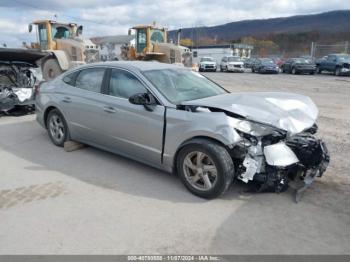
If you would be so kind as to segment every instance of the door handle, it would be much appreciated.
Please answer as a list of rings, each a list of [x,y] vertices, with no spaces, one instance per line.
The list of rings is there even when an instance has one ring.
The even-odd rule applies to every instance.
[[[115,113],[117,110],[113,107],[109,106],[105,106],[104,108],[103,106],[103,110],[108,113]]]
[[[61,100],[66,103],[70,103],[71,102],[71,98],[69,97],[65,97]]]

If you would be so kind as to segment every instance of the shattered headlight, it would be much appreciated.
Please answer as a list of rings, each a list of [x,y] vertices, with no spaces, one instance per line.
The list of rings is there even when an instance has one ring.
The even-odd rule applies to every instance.
[[[275,128],[265,125],[259,123],[255,123],[250,121],[245,120],[241,120],[236,123],[234,128],[243,133],[248,134],[255,137],[260,137],[264,136],[277,132]]]

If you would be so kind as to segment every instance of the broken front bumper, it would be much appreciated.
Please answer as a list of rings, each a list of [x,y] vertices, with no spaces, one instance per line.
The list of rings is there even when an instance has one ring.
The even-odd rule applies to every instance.
[[[255,146],[250,146],[244,159],[241,166],[242,171],[239,175],[238,178],[245,182],[252,180],[258,182],[259,186],[258,191],[268,191],[281,192],[287,189],[290,181],[294,183],[296,192],[295,198],[298,203],[304,190],[312,183],[316,177],[321,177],[327,168],[330,160],[329,154],[325,143],[321,140],[308,133],[304,134],[299,134],[280,142],[265,146],[259,143]]]

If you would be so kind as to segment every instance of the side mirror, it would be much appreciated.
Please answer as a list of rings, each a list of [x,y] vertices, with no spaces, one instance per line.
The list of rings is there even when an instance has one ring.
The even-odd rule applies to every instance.
[[[155,99],[152,94],[148,93],[138,93],[136,94],[135,94],[130,97],[129,98],[129,102],[132,104],[138,105],[142,105],[149,111],[153,111],[152,105],[153,106],[155,106],[157,104]]]
[[[128,35],[131,35],[131,29],[128,30]]]
[[[33,25],[31,23],[30,25],[29,23],[28,28],[29,33],[31,33],[33,29]]]
[[[76,35],[78,36],[82,35],[83,31],[83,27],[81,24],[77,29]]]

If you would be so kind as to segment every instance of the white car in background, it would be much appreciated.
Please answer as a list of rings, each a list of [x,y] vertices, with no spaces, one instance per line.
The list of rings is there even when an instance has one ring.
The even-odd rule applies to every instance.
[[[211,57],[202,57],[200,60],[199,65],[198,63],[198,68],[200,72],[209,71],[214,71],[214,73],[217,69],[217,62]]]
[[[220,66],[220,71],[222,72],[226,71],[227,72],[231,71],[232,72],[239,72],[243,73],[244,71],[244,63],[239,56],[224,56],[221,61]]]

